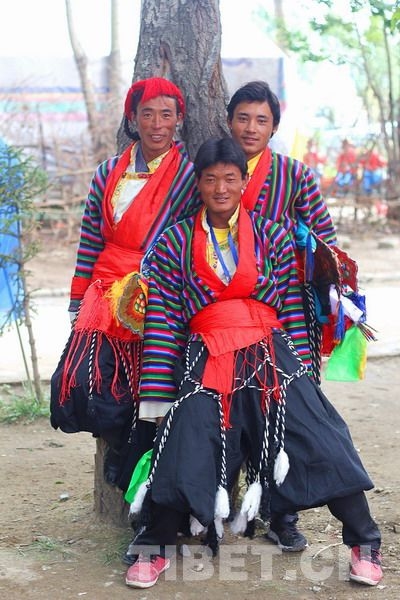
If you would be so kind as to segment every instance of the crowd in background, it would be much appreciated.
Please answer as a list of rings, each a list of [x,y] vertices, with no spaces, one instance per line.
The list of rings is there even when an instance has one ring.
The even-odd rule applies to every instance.
[[[303,160],[315,173],[317,179],[321,186],[327,194],[334,196],[346,195],[347,193],[352,192],[368,196],[381,192],[382,185],[386,177],[387,161],[377,147],[374,141],[357,146],[348,139],[343,139],[338,154],[332,156],[332,152],[322,153],[319,149],[318,140],[311,138],[307,142],[307,149],[303,156]]]

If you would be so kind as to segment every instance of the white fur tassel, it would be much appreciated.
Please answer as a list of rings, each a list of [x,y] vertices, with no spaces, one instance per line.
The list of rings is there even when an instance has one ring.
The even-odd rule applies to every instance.
[[[235,517],[230,526],[232,533],[236,534],[243,533],[246,529],[248,521],[253,520],[258,513],[261,501],[262,493],[262,487],[259,481],[254,481],[249,487],[244,497],[240,511]]]
[[[229,497],[227,491],[223,486],[219,486],[216,496],[215,504],[215,508],[214,515],[216,519],[220,518],[225,519],[229,516],[230,510],[229,501]]]
[[[130,505],[129,515],[131,516],[140,513],[143,504],[144,498],[148,489],[147,486],[147,481],[144,481],[139,487],[136,493],[133,501]]]
[[[280,486],[284,481],[289,470],[289,458],[287,454],[283,448],[281,448],[276,458],[274,466],[274,479],[277,486]]]
[[[203,532],[206,528],[199,522],[197,518],[196,518],[192,515],[190,515],[190,529],[192,536],[196,536]]]
[[[241,512],[238,512],[231,523],[230,524],[230,528],[233,534],[237,535],[244,532],[246,530],[247,524],[247,515]]]
[[[255,518],[259,510],[261,500],[262,492],[262,487],[259,481],[254,481],[249,487],[245,495],[242,503],[241,512],[247,514],[247,520],[250,521]]]

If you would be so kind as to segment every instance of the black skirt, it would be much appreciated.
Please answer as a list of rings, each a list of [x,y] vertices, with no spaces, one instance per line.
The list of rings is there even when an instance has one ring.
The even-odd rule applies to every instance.
[[[50,413],[51,425],[67,433],[72,433],[80,431],[87,431],[92,433],[96,436],[113,436],[117,438],[126,427],[127,423],[130,425],[134,416],[135,400],[121,359],[116,374],[116,347],[104,336],[100,336],[95,334],[83,335],[70,363],[66,366],[66,358],[75,333],[72,331],[66,347],[51,378]],[[77,365],[74,384],[70,389],[65,399],[60,399],[62,380],[66,369],[68,370],[67,377],[70,378]],[[102,377],[99,385],[90,383],[90,361],[94,361],[93,356],[96,360]]]
[[[262,369],[267,369],[266,379],[272,381],[271,367],[264,364],[254,377],[254,355],[258,356],[261,364],[263,351],[261,347],[240,350],[236,363],[242,382],[247,381],[240,390],[234,393],[230,414],[231,427],[226,432],[226,446],[223,454],[218,402],[216,394],[205,388],[195,391],[195,382],[185,380],[180,390],[178,400],[167,414],[156,440],[153,458],[157,463],[152,476],[151,497],[154,502],[193,515],[206,527],[214,518],[215,496],[221,479],[222,457],[226,455],[227,488],[232,485],[241,466],[246,462],[257,469],[260,462],[266,428],[268,428],[268,483],[271,511],[275,513],[293,512],[326,504],[332,499],[371,489],[373,485],[361,462],[345,422],[312,379],[305,374],[291,380],[289,376],[299,370],[299,360],[288,344],[286,336],[276,331],[273,338],[275,364],[280,384],[287,378],[291,381],[285,392],[284,431],[284,447],[289,459],[289,470],[283,483],[278,487],[273,480],[273,461],[278,450],[275,436],[276,430],[277,406],[272,399],[267,416],[263,412],[259,382]],[[190,374],[192,379],[199,382],[208,356],[205,349],[202,356]],[[190,357],[198,356],[201,342],[190,343]],[[183,362],[176,369],[177,384],[181,382],[184,367]]]
[[[134,396],[138,386],[138,376],[134,386],[132,382],[133,374],[128,371],[134,368],[134,361],[141,362],[141,342],[130,342],[130,355],[134,357],[133,364],[127,362],[118,352],[118,346],[110,342],[107,337],[94,334],[84,335],[70,364],[66,366],[66,359],[75,332],[71,332],[67,345],[51,378],[50,421],[53,428],[60,429],[66,433],[74,433],[84,431],[92,433],[96,437],[101,437],[114,452],[108,456],[113,463],[109,465],[113,472],[112,482],[125,492],[128,488],[133,470],[141,456],[153,446],[156,433],[156,424],[137,420],[137,400]],[[69,377],[75,368],[78,361],[74,385],[63,402],[60,401],[61,384],[65,369],[69,369]],[[90,352],[91,344],[96,344],[92,349],[92,355],[96,355],[101,376],[100,386],[90,384]],[[105,462],[105,474],[108,467]]]

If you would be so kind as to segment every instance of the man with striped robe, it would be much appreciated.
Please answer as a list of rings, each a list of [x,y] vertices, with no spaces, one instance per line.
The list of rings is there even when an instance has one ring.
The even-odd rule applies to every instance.
[[[227,107],[228,123],[232,136],[241,146],[247,158],[248,172],[250,179],[243,198],[243,205],[248,209],[283,226],[295,242],[299,277],[302,282],[302,299],[292,312],[292,321],[287,330],[292,336],[296,349],[309,370],[309,374],[320,384],[322,328],[317,318],[315,303],[319,301],[311,282],[305,280],[305,262],[312,260],[313,246],[320,240],[319,244],[336,245],[336,233],[326,205],[319,190],[313,171],[303,163],[290,157],[271,150],[267,145],[279,126],[281,113],[279,100],[265,81],[254,81],[244,85],[234,93]],[[268,535],[285,551],[302,551],[308,542],[296,527],[298,516],[286,514],[274,517]],[[326,312],[326,295],[321,305],[321,312]],[[325,293],[330,286],[324,286]],[[327,319],[325,315],[319,318]]]
[[[87,431],[103,438],[110,447],[105,463],[105,480],[124,489],[129,482],[132,466],[143,451],[151,447],[155,432],[154,426],[137,428],[136,424],[145,301],[145,290],[139,274],[142,260],[164,229],[178,220],[197,211],[199,207],[198,195],[195,191],[193,166],[184,152],[181,144],[173,141],[177,125],[183,120],[185,108],[182,92],[173,84],[164,78],[150,78],[133,83],[126,96],[124,121],[126,133],[134,140],[121,155],[108,159],[98,166],[91,183],[83,215],[75,271],[71,286],[70,312],[74,319],[71,334],[51,381],[51,425],[68,433]],[[123,472],[118,471],[123,464]],[[122,454],[125,448],[126,459]]]
[[[205,207],[198,214],[167,229],[153,249],[148,277],[149,292],[145,323],[142,378],[140,389],[140,419],[158,422],[160,426],[154,447],[150,475],[138,490],[131,506],[131,512],[141,511],[141,526],[131,546],[134,563],[126,573],[126,585],[139,588],[151,587],[171,564],[166,546],[175,546],[182,517],[190,513],[192,534],[208,527],[208,542],[216,553],[218,540],[223,534],[223,520],[229,516],[229,491],[241,465],[246,462],[248,488],[233,526],[234,533],[242,532],[258,513],[265,522],[270,516],[327,504],[333,515],[343,522],[343,542],[352,548],[351,580],[375,586],[382,577],[380,562],[380,532],[370,514],[364,491],[374,487],[360,460],[345,423],[311,377],[285,330],[299,291],[293,240],[278,224],[246,210],[240,202],[247,171],[246,159],[239,145],[229,138],[204,142],[194,159],[198,186]]]

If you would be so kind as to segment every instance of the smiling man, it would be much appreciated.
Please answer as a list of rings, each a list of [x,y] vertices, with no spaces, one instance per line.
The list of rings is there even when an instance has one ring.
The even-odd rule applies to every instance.
[[[292,239],[280,225],[246,210],[241,202],[247,171],[246,157],[238,144],[228,137],[208,140],[200,147],[194,162],[198,186],[204,206],[198,214],[167,229],[160,237],[152,252],[149,274],[149,293],[146,313],[139,417],[159,423],[149,477],[142,485],[131,507],[132,512],[138,512],[144,495],[145,508],[137,535],[130,547],[135,562],[126,573],[126,585],[137,588],[151,588],[170,565],[170,546],[174,547],[183,516],[190,513],[192,534],[207,528],[207,541],[215,554],[223,533],[223,520],[229,516],[229,493],[241,465],[246,463],[248,489],[233,527],[235,533],[243,532],[258,513],[265,522],[271,513],[282,514],[325,504],[343,524],[343,541],[352,548],[352,580],[375,586],[381,579],[379,529],[371,517],[364,492],[373,485],[363,467],[345,423],[307,372],[285,330],[297,301],[297,270]]]
[[[144,295],[138,276],[142,259],[164,229],[180,219],[197,211],[200,205],[194,185],[195,180],[193,166],[180,143],[174,141],[176,128],[182,121],[185,111],[184,99],[180,89],[167,79],[155,77],[134,82],[127,92],[124,108],[124,125],[126,133],[133,141],[120,156],[111,157],[99,165],[92,179],[84,210],[74,275],[72,279],[69,311],[72,315],[73,325],[69,340],[51,380],[51,425],[68,433],[88,431],[104,439],[109,444],[104,473],[107,482],[126,490],[136,458],[152,445],[155,433],[154,426],[131,429],[137,407],[141,360]],[[128,307],[124,301],[128,287],[131,292],[135,288],[137,302]],[[125,460],[126,446],[130,449],[129,460]]]
[[[132,106],[131,110],[127,107],[127,113],[132,124],[136,125],[140,140],[140,144],[144,159],[148,163],[161,156],[171,148],[171,142],[176,131],[176,127],[181,124],[183,117],[182,109],[179,106],[175,98],[162,95],[138,103],[136,110]]]
[[[239,143],[246,155],[250,180],[246,194],[245,207],[260,215],[278,223],[286,229],[297,246],[297,253],[299,280],[303,280],[304,270],[306,241],[309,231],[328,244],[336,244],[336,233],[326,205],[322,197],[312,170],[302,162],[273,151],[268,146],[270,140],[278,129],[281,116],[279,100],[265,81],[253,81],[244,85],[234,93],[227,107],[227,122],[233,138]],[[318,321],[315,311],[315,302],[310,302],[307,293],[311,293],[309,287],[302,287],[303,300],[293,313],[293,320],[287,327],[299,354],[309,370],[309,374],[319,383],[321,364],[321,325]],[[302,551],[307,545],[307,540],[297,529],[297,515],[273,515],[268,536],[285,551]]]
[[[312,170],[302,162],[273,151],[268,146],[270,140],[278,129],[281,116],[279,100],[265,81],[253,81],[239,88],[233,95],[227,107],[227,121],[232,136],[241,146],[246,156],[250,181],[246,204],[247,208],[283,226],[297,243],[300,237],[304,238],[304,231],[309,231],[328,244],[336,245],[336,232],[327,208],[317,184]],[[315,315],[302,315],[301,306],[291,333],[297,350],[318,383],[320,379],[320,346],[314,350],[316,330]],[[303,269],[304,246],[298,247],[299,271]],[[312,335],[313,343],[309,340]]]

